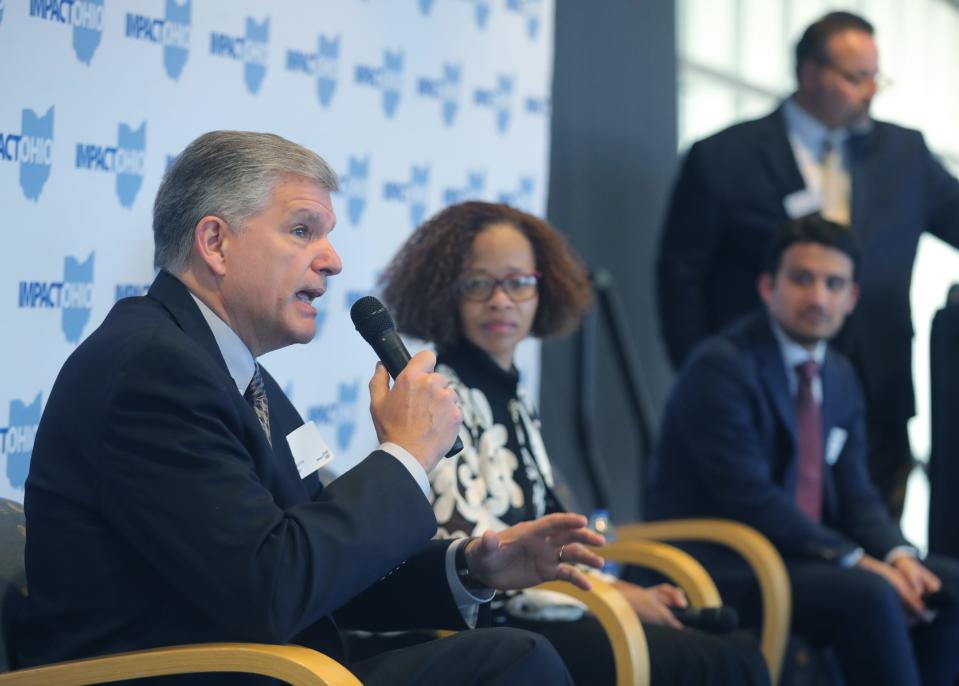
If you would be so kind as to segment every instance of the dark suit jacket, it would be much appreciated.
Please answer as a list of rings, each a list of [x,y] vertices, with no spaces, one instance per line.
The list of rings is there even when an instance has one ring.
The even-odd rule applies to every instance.
[[[274,445],[271,449],[255,415],[235,386],[206,322],[181,281],[161,271],[146,297],[118,301],[101,326],[68,358],[55,383],[37,433],[25,495],[28,529],[26,563],[30,595],[27,611],[14,634],[23,665],[164,645],[210,641],[299,642],[342,658],[333,613],[341,623],[375,629],[448,626],[465,629],[445,579],[444,556],[448,542],[427,543],[437,528],[429,503],[408,471],[393,456],[377,451],[324,490],[315,474],[300,480],[284,437],[303,422],[274,380],[264,373]]]
[[[660,443],[653,461],[648,496],[648,516],[653,519],[685,517],[722,517],[742,521],[766,535],[785,558],[835,560],[859,546],[880,559],[895,546],[907,544],[885,510],[866,472],[863,404],[857,376],[846,358],[830,349],[821,368],[824,455],[838,458],[824,466],[823,522],[815,522],[799,510],[794,501],[798,459],[794,398],[790,395],[784,360],[764,310],[746,316],[701,346],[682,369],[668,403]],[[846,438],[837,452],[840,434]]]
[[[699,342],[759,304],[756,286],[766,242],[787,217],[782,200],[805,186],[787,136],[786,125],[780,108],[763,118],[738,124],[693,145],[685,158],[672,195],[663,233],[658,263],[658,299],[663,332],[671,358],[677,368]],[[877,121],[869,134],[851,138],[852,226],[864,245],[859,280],[863,296],[837,344],[860,370],[871,412],[883,412],[881,420],[904,421],[914,413],[911,373],[911,323],[909,288],[918,239],[924,229],[959,247],[959,184],[931,155],[920,132]]]

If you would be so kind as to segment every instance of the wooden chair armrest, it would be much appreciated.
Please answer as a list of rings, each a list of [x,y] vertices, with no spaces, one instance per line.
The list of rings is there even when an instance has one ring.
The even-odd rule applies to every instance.
[[[722,604],[720,595],[711,577],[703,566],[689,554],[673,546],[649,540],[618,540],[596,549],[597,553],[607,559],[617,562],[639,566],[654,570],[665,576],[684,591],[692,607],[716,607]]]
[[[185,646],[167,647],[64,662],[0,674],[0,686],[83,686],[141,677],[206,672],[238,672],[258,674],[275,678],[296,686],[361,686],[361,682],[344,667],[331,658],[316,651],[298,646],[237,643],[211,643]]]
[[[763,604],[763,622],[761,640],[761,647],[773,684],[778,683],[790,627],[791,611],[791,595],[788,574],[779,553],[765,537],[753,528],[738,522],[719,519],[684,519],[653,522],[643,522],[617,526],[616,532],[618,540],[633,541],[646,540],[669,541],[704,541],[723,545],[735,551],[745,559],[757,577]]]
[[[648,650],[644,633],[635,612],[620,592],[604,581],[591,578],[592,591],[583,591],[569,582],[561,581],[553,581],[538,585],[534,588],[559,592],[573,597],[583,602],[604,628],[612,646],[616,673],[616,686],[648,686],[650,675]]]

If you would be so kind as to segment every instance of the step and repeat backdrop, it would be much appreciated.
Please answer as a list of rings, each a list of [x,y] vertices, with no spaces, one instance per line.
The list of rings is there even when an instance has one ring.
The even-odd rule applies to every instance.
[[[332,237],[345,265],[319,303],[318,335],[312,343],[269,354],[262,359],[306,419],[314,420],[337,457],[332,467],[336,474],[357,463],[376,442],[368,412],[367,384],[376,359],[352,328],[348,312],[354,299],[375,291],[378,272],[416,225],[443,206],[469,198],[504,201],[535,213],[545,213],[554,0],[0,0],[0,64],[4,65],[0,103],[0,316],[4,354],[0,358],[0,496],[21,500],[38,423],[60,365],[119,299],[143,294],[153,279],[152,202],[163,172],[185,144],[204,131],[219,129],[270,130],[316,150],[339,172],[343,188],[333,199],[339,223]],[[538,348],[532,344],[521,351],[525,383],[536,391]]]

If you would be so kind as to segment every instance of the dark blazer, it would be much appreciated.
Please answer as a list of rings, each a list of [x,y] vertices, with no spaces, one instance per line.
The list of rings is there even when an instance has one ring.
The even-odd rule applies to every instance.
[[[907,544],[883,507],[866,471],[863,403],[857,377],[848,361],[830,348],[821,367],[824,452],[824,491],[822,523],[815,522],[799,510],[794,501],[798,458],[794,405],[782,356],[764,309],[746,316],[703,344],[682,369],[667,406],[661,439],[652,464],[646,514],[652,519],[686,517],[722,517],[742,521],[766,535],[785,558],[836,560],[859,546],[880,559],[895,546]]]
[[[691,146],[674,187],[662,235],[658,264],[658,300],[663,333],[671,358],[677,368],[699,342],[759,304],[756,286],[766,242],[787,218],[783,198],[805,187],[790,144],[781,107],[764,118],[737,124]],[[882,420],[904,421],[914,413],[911,371],[911,321],[909,291],[918,238],[924,229],[953,245],[959,246],[959,184],[930,153],[920,132],[877,121],[869,133],[850,139],[853,229],[863,242],[863,257],[858,278],[863,293],[837,344],[860,370],[871,412],[883,412]]]
[[[23,665],[164,645],[210,641],[298,642],[343,657],[333,614],[342,624],[374,629],[448,626],[465,629],[446,581],[444,557],[448,542],[428,543],[436,527],[431,507],[409,472],[393,457],[378,450],[324,490],[315,474],[300,480],[284,437],[303,422],[274,380],[265,373],[273,441],[272,450],[254,414],[230,376],[212,334],[186,288],[175,277],[161,271],[147,296],[118,301],[101,326],[68,358],[53,387],[37,433],[26,489],[28,608],[14,635]]]

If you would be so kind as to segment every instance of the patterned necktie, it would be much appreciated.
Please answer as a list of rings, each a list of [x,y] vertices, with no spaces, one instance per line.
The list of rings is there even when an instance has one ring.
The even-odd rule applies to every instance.
[[[244,398],[253,408],[271,446],[272,445],[269,419],[269,414],[267,396],[261,373],[259,364],[256,363],[253,377],[244,394]]]
[[[822,215],[829,220],[845,226],[850,225],[850,183],[849,176],[843,166],[842,159],[842,143],[840,139],[827,138],[824,145],[824,152],[821,163],[822,169],[822,200],[823,204]]]
[[[817,521],[821,519],[823,454],[822,423],[820,407],[813,395],[812,384],[818,373],[818,366],[815,361],[809,360],[796,366],[796,370],[799,382],[796,400],[796,422],[799,458],[796,494],[796,504],[807,516]]]

